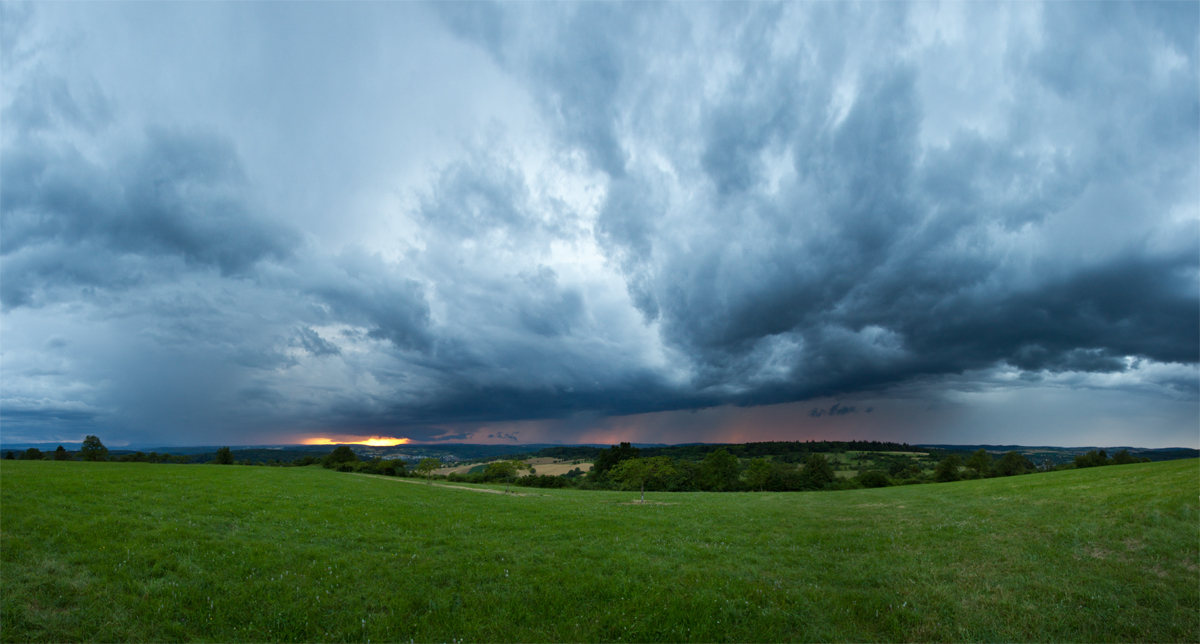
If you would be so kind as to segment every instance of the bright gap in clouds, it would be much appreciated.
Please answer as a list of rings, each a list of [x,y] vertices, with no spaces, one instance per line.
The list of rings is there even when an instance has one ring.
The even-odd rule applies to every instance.
[[[327,437],[306,438],[299,444],[308,445],[335,445],[350,444],[363,445],[377,447],[387,447],[407,444],[411,442],[408,438],[357,437],[351,436],[341,436],[332,439]]]

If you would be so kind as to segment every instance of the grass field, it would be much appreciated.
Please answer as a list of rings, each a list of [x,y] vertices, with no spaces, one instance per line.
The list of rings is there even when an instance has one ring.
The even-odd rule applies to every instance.
[[[0,461],[1,638],[5,641],[733,641],[1199,641],[1200,637],[1200,461],[1189,460],[1097,468],[958,483],[822,493],[648,494],[648,505],[629,504],[635,493],[521,489],[523,496],[490,494],[321,469],[23,461]]]
[[[590,471],[593,465],[592,463],[583,463],[571,460],[542,457],[538,458],[527,459],[523,462],[532,465],[538,475],[544,475],[559,476],[577,468],[584,472]],[[473,470],[480,471],[486,468],[486,464],[472,463],[467,465],[441,468],[433,472],[438,475],[461,474],[467,474]],[[520,471],[519,476],[531,476],[530,470]]]

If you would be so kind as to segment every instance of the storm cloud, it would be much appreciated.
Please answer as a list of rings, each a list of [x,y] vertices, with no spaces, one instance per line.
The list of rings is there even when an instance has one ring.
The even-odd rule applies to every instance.
[[[281,442],[307,435],[390,435],[422,440],[573,442],[632,415],[796,405],[794,425],[892,420],[950,404],[986,407],[1016,391],[1050,400],[1064,391],[1083,403],[1119,391],[1129,444],[1194,443],[1200,385],[1200,86],[1197,6],[1185,3],[913,4],[438,4],[343,5],[4,5],[3,130],[0,152],[0,314],[5,340],[0,407],[6,440],[57,440],[97,432],[139,443]],[[1056,420],[1062,442],[1087,442],[1087,416],[1074,423]],[[1159,436],[1140,436],[1136,418],[1164,416]]]

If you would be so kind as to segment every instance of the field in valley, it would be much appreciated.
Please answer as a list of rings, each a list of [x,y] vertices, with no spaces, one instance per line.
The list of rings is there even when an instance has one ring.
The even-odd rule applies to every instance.
[[[636,493],[513,488],[522,494],[479,494],[460,488],[504,489],[499,485],[448,487],[320,469],[30,461],[0,461],[0,580],[0,637],[5,641],[842,641],[1200,641],[1200,461],[1179,460],[944,484],[819,493],[652,493],[646,505],[630,504]]]
[[[546,457],[524,459],[524,461],[533,467],[534,473],[527,470],[519,472],[521,476],[528,476],[532,474],[558,476],[565,474],[576,468],[586,473],[591,470],[593,464],[576,460],[557,459]],[[472,464],[441,468],[433,472],[438,475],[461,474],[466,474],[472,471],[483,471],[487,464],[472,463]]]

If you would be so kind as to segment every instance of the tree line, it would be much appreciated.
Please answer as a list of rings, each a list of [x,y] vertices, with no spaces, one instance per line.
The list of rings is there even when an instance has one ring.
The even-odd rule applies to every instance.
[[[854,477],[839,479],[830,460],[816,449],[830,450],[847,446],[887,447],[887,451],[907,451],[907,444],[855,442],[762,443],[731,446],[695,445],[674,451],[679,457],[663,454],[664,448],[636,448],[626,441],[606,449],[587,447],[556,447],[540,450],[538,456],[590,458],[594,467],[586,475],[578,468],[560,476],[540,475],[520,457],[491,462],[482,471],[436,477],[454,482],[515,484],[521,487],[638,490],[644,499],[645,491],[803,491],[856,489],[1013,476],[1045,471],[1150,462],[1149,458],[1133,456],[1124,448],[1110,458],[1103,449],[1074,457],[1074,462],[1055,466],[1048,463],[1037,464],[1015,450],[996,457],[981,448],[966,459],[951,453],[939,461],[928,475],[917,460],[902,454],[872,454],[872,461],[881,461],[886,467],[858,471]],[[214,453],[194,456],[135,452],[113,457],[97,436],[88,435],[78,452],[69,452],[61,445],[51,453],[29,448],[19,453],[8,451],[4,458],[27,460],[66,460],[171,463],[207,462],[218,465],[321,466],[343,472],[405,477],[411,475],[405,462],[398,459],[362,459],[347,445],[338,446],[327,454],[308,454],[292,460],[237,460],[231,447],[222,447]],[[432,481],[442,464],[437,458],[423,458],[413,473]],[[738,454],[758,454],[774,450],[772,457],[739,458]],[[524,470],[531,470],[530,476],[518,477]],[[798,452],[798,445],[814,451]]]

